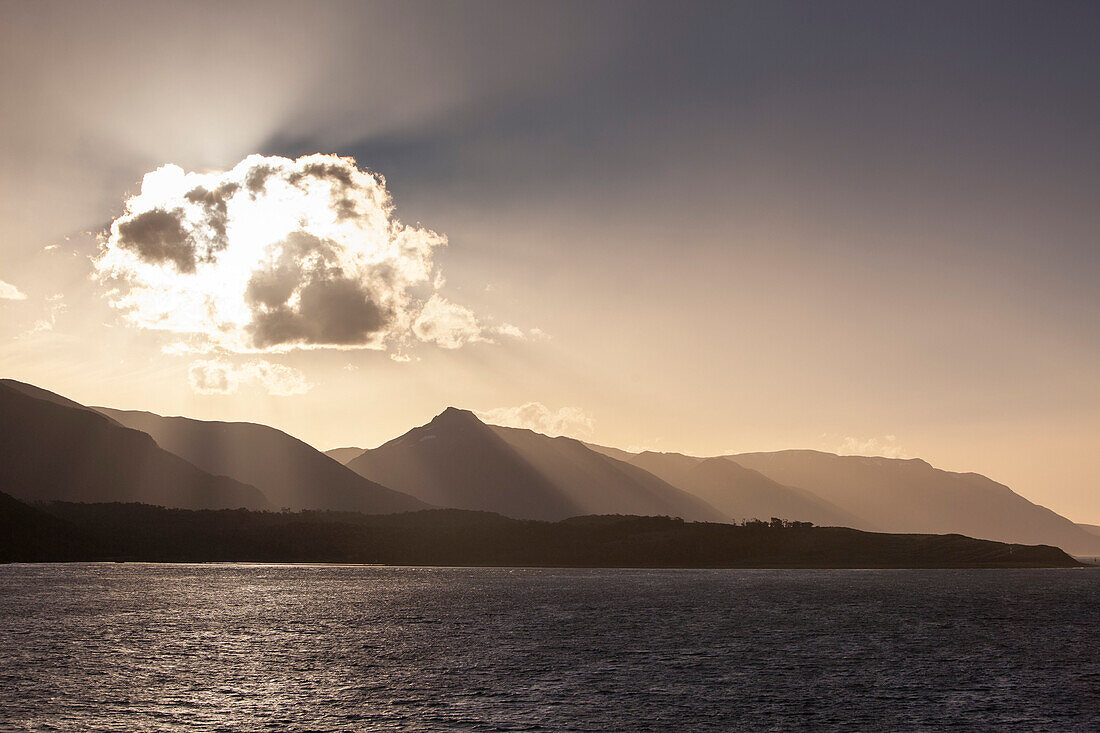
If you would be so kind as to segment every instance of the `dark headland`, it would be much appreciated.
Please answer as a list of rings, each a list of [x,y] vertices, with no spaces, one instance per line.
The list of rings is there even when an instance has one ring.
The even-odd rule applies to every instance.
[[[385,515],[324,511],[278,512],[169,509],[142,504],[50,502],[31,506],[0,494],[5,509],[0,515],[0,561],[296,562],[471,566],[711,568],[965,568],[1076,567],[1081,565],[1057,547],[1008,544],[956,535],[890,534],[776,521],[742,524],[694,523],[666,517],[584,516],[554,522],[510,519],[493,513],[458,510],[431,510]]]

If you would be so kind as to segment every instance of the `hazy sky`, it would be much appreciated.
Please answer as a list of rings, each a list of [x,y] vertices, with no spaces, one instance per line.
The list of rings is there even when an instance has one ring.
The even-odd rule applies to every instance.
[[[705,454],[790,448],[922,457],[945,469],[979,471],[1078,521],[1100,523],[1100,6],[1093,3],[518,3],[209,4],[0,2],[0,372],[88,403],[276,425],[320,447],[379,444],[452,405],[610,445]]]

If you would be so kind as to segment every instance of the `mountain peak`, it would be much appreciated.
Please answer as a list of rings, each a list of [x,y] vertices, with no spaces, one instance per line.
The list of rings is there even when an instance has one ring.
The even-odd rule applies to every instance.
[[[449,406],[438,415],[431,421],[433,424],[446,423],[482,423],[472,411]]]

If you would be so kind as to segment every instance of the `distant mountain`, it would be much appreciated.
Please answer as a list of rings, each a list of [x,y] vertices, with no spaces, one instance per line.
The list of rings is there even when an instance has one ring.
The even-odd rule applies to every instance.
[[[24,384],[5,380],[0,387],[0,487],[17,499],[28,501],[57,500],[83,502],[138,502],[179,508],[270,508],[267,498],[257,488],[226,477],[210,475],[183,459],[159,447],[148,434],[121,426],[110,418],[64,398]]]
[[[744,467],[753,469],[782,484],[800,487],[858,516],[879,529],[890,532],[957,533],[979,538],[1018,543],[1055,545],[1075,554],[1100,554],[1100,539],[1063,517],[1018,495],[1005,486],[976,473],[957,473],[936,469],[923,460],[835,455],[816,451],[791,450],[771,453],[751,453],[727,457]]]
[[[875,529],[869,523],[805,490],[780,484],[758,472],[721,457],[703,459],[672,453],[643,452],[633,457],[630,462],[710,503],[735,521],[757,518],[765,521],[773,517],[789,520],[808,521],[821,526],[845,526],[863,529]]]
[[[525,430],[487,426],[471,412],[450,407],[430,422],[352,460],[347,466],[366,477],[404,491],[438,506],[491,511],[515,518],[555,520],[583,514],[608,513],[667,515],[695,520],[724,521],[724,515],[706,503],[629,464],[598,454],[572,438],[553,438]]]
[[[342,464],[345,465],[363,453],[365,449],[357,447],[343,447],[324,451],[325,455]]]
[[[66,561],[98,558],[103,554],[102,547],[85,531],[66,521],[17,500],[6,493],[0,492],[0,562],[25,562]]]
[[[1100,525],[1095,525],[1079,523],[1076,525],[1081,528],[1087,532],[1094,535],[1100,536]]]
[[[300,440],[274,428],[250,423],[203,421],[181,417],[164,417],[147,412],[94,408],[121,424],[150,434],[158,445],[210,473],[228,476],[260,488],[276,508],[342,510],[381,514],[428,508],[424,502],[364,478]]]

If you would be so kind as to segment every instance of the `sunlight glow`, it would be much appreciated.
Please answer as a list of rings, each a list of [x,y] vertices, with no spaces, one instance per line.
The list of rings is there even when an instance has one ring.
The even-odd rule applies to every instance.
[[[195,349],[212,346],[236,353],[284,351],[299,348],[386,348],[387,342],[408,338],[410,326],[420,313],[423,300],[412,291],[421,285],[427,293],[438,278],[432,259],[433,248],[446,244],[445,238],[427,229],[405,226],[393,217],[393,204],[382,177],[358,168],[353,159],[318,154],[294,160],[252,155],[228,172],[193,173],[168,164],[144,176],[140,193],[127,201],[124,215],[113,222],[95,264],[98,279],[112,288],[111,303],[136,327],[196,336]]]

